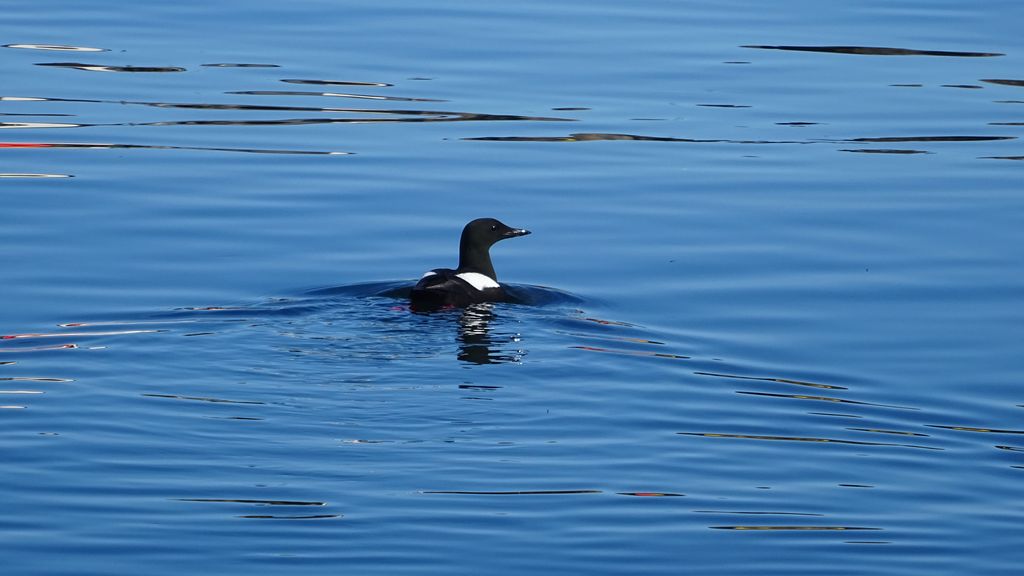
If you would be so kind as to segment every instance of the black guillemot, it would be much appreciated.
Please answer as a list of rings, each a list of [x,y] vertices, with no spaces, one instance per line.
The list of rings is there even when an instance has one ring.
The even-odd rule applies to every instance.
[[[468,223],[463,229],[460,242],[459,264],[457,269],[440,268],[427,271],[411,290],[410,297],[413,310],[428,310],[446,307],[462,307],[481,302],[498,302],[508,300],[505,291],[499,283],[488,252],[492,245],[501,240],[530,234],[529,230],[512,228],[493,218],[479,218]]]

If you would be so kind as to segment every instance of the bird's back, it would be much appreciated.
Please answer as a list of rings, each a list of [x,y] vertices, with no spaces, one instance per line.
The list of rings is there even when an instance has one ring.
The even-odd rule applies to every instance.
[[[482,274],[470,272],[460,272],[450,269],[434,269],[425,274],[411,290],[410,297],[413,308],[426,309],[436,309],[448,306],[464,307],[474,303],[501,301],[505,299],[505,292],[496,281]]]

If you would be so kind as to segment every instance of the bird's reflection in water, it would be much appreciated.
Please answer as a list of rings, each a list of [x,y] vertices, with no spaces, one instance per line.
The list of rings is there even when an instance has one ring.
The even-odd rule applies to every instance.
[[[493,364],[519,362],[525,352],[517,347],[521,337],[516,332],[493,334],[491,324],[496,318],[491,303],[482,303],[473,305],[463,310],[459,320],[457,340],[459,346],[457,356],[458,360],[474,364]]]

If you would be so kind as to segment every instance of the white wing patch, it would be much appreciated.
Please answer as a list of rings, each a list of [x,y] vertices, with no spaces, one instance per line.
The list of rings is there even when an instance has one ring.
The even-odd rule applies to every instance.
[[[490,288],[499,288],[500,286],[497,282],[486,275],[474,272],[465,272],[455,275],[459,278],[465,281],[478,290],[482,290]]]

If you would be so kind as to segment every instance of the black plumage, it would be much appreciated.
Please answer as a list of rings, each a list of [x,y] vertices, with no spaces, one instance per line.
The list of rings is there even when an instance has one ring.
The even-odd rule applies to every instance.
[[[489,253],[490,246],[501,240],[530,234],[529,230],[512,228],[493,218],[481,218],[469,222],[463,229],[460,241],[459,264],[457,269],[439,268],[427,272],[411,290],[410,297],[413,310],[427,310],[448,307],[463,307],[480,302],[499,302],[507,299],[505,291],[498,282]]]

